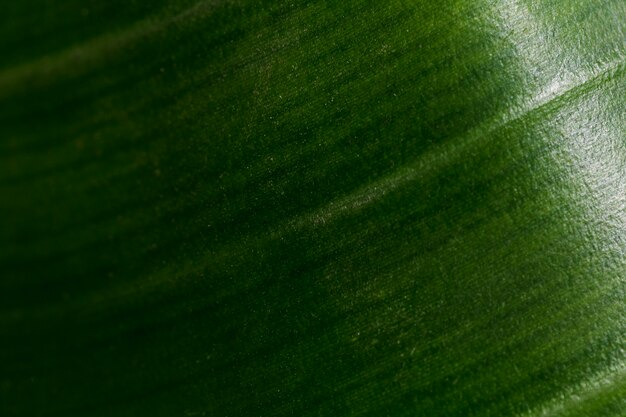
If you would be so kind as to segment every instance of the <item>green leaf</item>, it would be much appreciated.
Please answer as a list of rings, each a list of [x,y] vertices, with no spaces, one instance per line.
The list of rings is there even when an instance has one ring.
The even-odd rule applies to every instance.
[[[452,0],[334,1],[203,0],[137,1],[19,0],[0,6],[0,415],[5,416],[595,416],[626,416],[626,3],[622,0]]]

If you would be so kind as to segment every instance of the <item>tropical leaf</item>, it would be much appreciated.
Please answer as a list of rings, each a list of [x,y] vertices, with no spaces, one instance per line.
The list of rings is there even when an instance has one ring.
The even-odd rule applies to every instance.
[[[13,416],[625,416],[626,409],[626,3],[622,0],[266,1],[203,0],[137,1],[22,0],[3,3],[0,15],[0,300],[0,415]]]

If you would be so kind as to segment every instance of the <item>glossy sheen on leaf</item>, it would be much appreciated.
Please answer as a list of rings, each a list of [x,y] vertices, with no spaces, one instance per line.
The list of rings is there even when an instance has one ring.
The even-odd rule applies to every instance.
[[[15,0],[0,8],[0,416],[428,416],[626,416],[626,3],[622,0],[395,0],[391,1],[171,0],[139,1]]]

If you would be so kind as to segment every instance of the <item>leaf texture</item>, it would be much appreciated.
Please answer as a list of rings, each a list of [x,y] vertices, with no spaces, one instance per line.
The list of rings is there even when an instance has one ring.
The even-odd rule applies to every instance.
[[[626,416],[626,3],[622,0],[454,0],[332,1],[202,0],[136,1],[20,0],[0,6],[0,414],[4,416],[595,416]]]

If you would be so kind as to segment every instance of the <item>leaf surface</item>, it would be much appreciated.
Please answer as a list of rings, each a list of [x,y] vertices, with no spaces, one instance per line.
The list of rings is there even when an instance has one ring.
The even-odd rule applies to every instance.
[[[0,20],[0,410],[2,416],[623,416],[626,412],[626,5],[623,0],[278,1],[218,0],[122,1],[22,0],[3,4]]]

